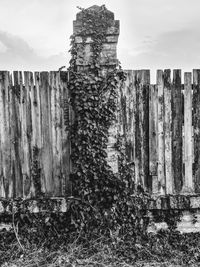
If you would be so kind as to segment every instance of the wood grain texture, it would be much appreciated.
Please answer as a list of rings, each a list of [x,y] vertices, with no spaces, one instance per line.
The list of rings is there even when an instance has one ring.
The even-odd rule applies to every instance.
[[[61,129],[62,125],[61,110],[61,89],[59,85],[60,80],[59,82],[60,77],[59,76],[59,72],[50,72],[50,76],[51,96],[51,114],[52,138],[52,142],[53,164],[53,170],[54,190],[54,194],[56,195],[60,193],[58,192],[61,192],[62,181],[61,164],[62,142],[62,133]]]
[[[182,163],[183,165],[182,158],[182,124],[183,120],[182,111],[182,104],[181,83],[181,70],[174,70],[173,72],[173,76],[172,97],[172,166],[174,178],[175,191],[178,193],[181,191],[183,184],[183,180],[182,176],[183,172]]]
[[[136,114],[138,111],[139,115],[137,118],[137,123],[136,127],[139,127],[138,132],[137,141],[139,141],[138,148],[138,149],[136,147],[136,151],[138,150],[138,154],[139,166],[139,172],[140,176],[139,178],[141,183],[144,187],[146,189],[151,190],[152,184],[151,178],[149,174],[149,98],[150,76],[150,71],[148,70],[140,70],[142,71],[138,71],[137,75],[136,98],[136,103],[139,102],[136,105],[136,109],[137,107]],[[140,141],[139,139],[138,137],[140,137]]]
[[[32,145],[33,133],[35,130],[35,125],[33,125],[33,112],[31,102],[31,97],[34,89],[33,88],[33,77],[32,73],[25,71],[24,74],[24,86],[22,87],[21,94],[21,101],[20,105],[21,115],[21,122],[22,142],[23,152],[22,167],[23,183],[24,189],[24,193],[25,197],[30,197],[35,195],[35,192],[32,179],[31,166],[32,168]]]
[[[23,197],[24,193],[23,186],[22,165],[21,166],[22,156],[22,150],[21,141],[22,137],[21,132],[21,122],[19,118],[19,111],[20,93],[22,85],[22,73],[17,71],[14,71],[14,86],[11,95],[11,128],[12,150],[12,154],[11,156],[12,160],[12,164],[13,176],[15,181],[14,192],[14,197]]]
[[[158,190],[159,194],[164,195],[166,191],[165,184],[165,151],[164,132],[164,79],[163,72],[162,70],[158,70],[157,72],[157,76],[158,96]]]
[[[124,138],[125,147],[125,151],[130,168],[131,166],[132,174],[132,178],[134,181],[135,177],[135,121],[136,103],[136,99],[135,80],[135,76],[134,72],[130,70],[126,70],[126,74],[127,76],[121,91],[121,96],[122,118],[121,122],[123,127],[123,129],[122,133],[121,133]]]
[[[142,171],[142,156],[141,151],[142,145],[141,140],[143,132],[142,131],[141,118],[143,113],[141,99],[142,97],[140,85],[139,71],[134,71],[135,80],[136,98],[136,103],[135,122],[135,180],[137,185],[140,184],[144,185],[143,184],[143,180],[142,179],[144,175]]]
[[[158,89],[156,85],[152,85],[150,86],[149,103],[149,149],[150,157],[149,161],[150,175],[156,176],[157,174],[157,169],[158,153],[157,149],[158,143],[158,135],[157,137],[158,131]]]
[[[193,159],[192,152],[193,154],[192,147],[192,74],[190,73],[185,73],[184,76],[184,145],[184,153],[185,173],[185,177],[183,187],[183,191],[185,192],[192,193],[194,189],[193,182],[192,163]]]
[[[10,115],[10,92],[12,89],[12,84],[10,84],[9,72],[5,71],[1,71],[0,74],[0,136],[1,152],[0,150],[1,158],[1,164],[0,189],[0,193],[1,197],[4,197],[9,198],[13,197],[13,179],[11,165],[11,141],[10,143],[11,138]]]
[[[166,193],[171,195],[174,191],[174,181],[172,169],[172,130],[171,132],[172,126],[172,111],[171,96],[172,92],[171,91],[172,87],[171,82],[171,71],[169,70],[165,70],[164,73],[164,132],[165,152],[164,158],[165,162],[165,173]]]
[[[52,125],[51,110],[51,88],[49,85],[49,73],[47,72],[41,72],[40,75],[40,85],[41,113],[41,121],[42,143],[42,175],[44,175],[44,179],[45,193],[47,195],[52,195],[54,190],[53,175],[53,164],[52,143],[52,128],[51,123]]]
[[[62,128],[62,177],[63,175],[62,184],[63,184],[62,189],[62,194],[72,195],[72,188],[70,180],[71,166],[70,153],[71,155],[71,147],[69,135],[69,132],[71,124],[71,108],[69,100],[69,92],[67,87],[68,77],[68,73],[64,72],[60,72],[59,74],[60,78],[61,98],[61,108]]]
[[[193,69],[193,117],[194,137],[194,170],[193,168],[194,180],[195,192],[199,193],[200,191],[200,104],[199,106],[200,100],[200,70],[195,69],[194,71]]]
[[[125,120],[126,125],[125,129],[126,143],[126,154],[130,163],[135,161],[135,126],[134,128],[135,122],[135,97],[134,78],[133,74],[131,70],[127,70],[126,72],[127,76],[125,83],[124,90],[124,95],[126,103],[125,107],[126,107],[125,111],[126,117],[126,122]]]

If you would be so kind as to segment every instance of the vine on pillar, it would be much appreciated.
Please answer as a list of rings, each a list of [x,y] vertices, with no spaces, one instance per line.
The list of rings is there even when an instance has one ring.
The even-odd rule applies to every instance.
[[[105,58],[104,47],[108,37],[107,33],[112,26],[114,16],[112,12],[108,11],[104,6],[100,7],[95,7],[87,9],[82,9],[78,15],[79,19],[78,30],[71,36],[71,57],[69,71],[70,77],[68,87],[69,87],[71,103],[74,113],[74,119],[70,134],[72,147],[71,158],[73,166],[73,171],[71,174],[74,201],[71,206],[72,220],[75,228],[88,230],[107,229],[124,229],[128,226],[132,228],[134,224],[140,226],[139,212],[136,214],[146,202],[141,200],[141,198],[134,200],[131,196],[134,192],[134,181],[131,179],[128,171],[121,174],[114,174],[107,161],[107,148],[109,129],[115,119],[117,104],[117,99],[119,83],[123,82],[127,77],[119,65],[109,65],[105,66]],[[117,146],[120,153],[120,141]]]

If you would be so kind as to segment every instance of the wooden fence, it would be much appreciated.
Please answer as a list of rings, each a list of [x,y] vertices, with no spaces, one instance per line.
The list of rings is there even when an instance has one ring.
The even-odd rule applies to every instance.
[[[65,123],[66,121],[65,116],[69,116],[68,111],[68,92],[66,84],[67,80],[67,74],[58,72],[35,72],[34,74],[30,72],[19,72],[15,71],[12,76],[8,71],[1,71],[0,74],[0,197],[11,198],[21,197],[26,198],[43,194],[47,196],[49,195],[60,196],[64,195],[66,191],[70,190],[69,185],[69,165],[70,145],[68,139],[68,132]]]
[[[157,85],[150,85],[150,74],[149,70],[143,70],[141,71],[127,71],[127,80],[121,91],[121,107],[123,130],[126,141],[129,160],[134,163],[134,168],[136,180],[144,185],[151,192],[163,195],[165,194],[200,193],[200,70],[193,70],[193,73],[184,73],[184,84],[182,84],[181,77],[181,70],[173,70],[172,76],[170,70],[157,70]]]
[[[200,193],[200,70],[195,70],[191,73],[184,73],[184,85],[181,80],[181,70],[174,70],[172,76],[170,70],[157,70],[157,85],[150,85],[150,70],[129,70],[127,74],[127,79],[119,89],[118,118],[119,132],[124,137],[127,157],[131,164],[137,184],[143,184],[148,191],[159,194]],[[63,196],[70,192],[69,176],[70,172],[70,145],[68,133],[71,115],[67,85],[67,72],[34,72],[14,72],[12,76],[8,71],[0,71],[0,197],[11,198],[21,197],[26,198],[39,195],[52,196]]]

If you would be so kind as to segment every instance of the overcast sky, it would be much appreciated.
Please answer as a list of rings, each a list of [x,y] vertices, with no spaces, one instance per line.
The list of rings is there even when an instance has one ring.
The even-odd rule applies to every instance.
[[[70,56],[68,52],[70,41],[69,37],[72,33],[72,22],[79,11],[75,6],[80,6],[86,8],[95,4],[100,5],[105,4],[107,8],[115,13],[115,19],[120,20],[120,34],[118,46],[118,57],[124,69],[140,69],[144,68],[149,69],[154,73],[156,69],[173,68],[180,68],[186,71],[190,71],[194,68],[200,68],[200,0],[95,0],[0,0],[0,70],[55,70],[64,65],[68,66]]]

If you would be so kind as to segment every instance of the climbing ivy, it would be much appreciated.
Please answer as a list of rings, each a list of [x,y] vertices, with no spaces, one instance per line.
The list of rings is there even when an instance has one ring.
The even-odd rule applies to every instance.
[[[71,157],[74,167],[71,177],[73,184],[73,193],[77,195],[92,205],[96,203],[100,206],[104,207],[110,205],[113,200],[109,191],[116,190],[114,185],[116,178],[106,160],[107,156],[106,150],[108,139],[108,131],[115,117],[116,107],[116,99],[117,95],[116,90],[120,74],[122,73],[119,69],[115,68],[103,75],[101,69],[99,62],[103,44],[105,41],[107,28],[111,25],[111,18],[106,9],[102,9],[100,13],[93,10],[87,10],[81,9],[82,13],[82,23],[80,31],[72,36],[72,44],[71,53],[72,57],[69,70],[70,75],[69,86],[72,107],[74,112],[74,122],[71,131],[72,154]],[[91,50],[92,55],[87,66],[87,72],[78,69],[77,62],[77,58],[80,57],[80,45],[78,46],[75,40],[79,35],[84,39],[81,48],[84,54],[85,43],[89,34],[92,37]]]
[[[115,146],[119,153],[119,174],[115,175],[112,170],[107,161],[107,149],[109,130],[116,118],[118,86],[127,78],[120,66],[116,66],[111,69],[105,68],[102,72],[101,61],[101,54],[103,45],[106,41],[106,34],[108,27],[110,27],[114,16],[103,6],[99,11],[88,9],[87,10],[81,9],[81,26],[78,32],[74,33],[71,38],[71,57],[69,71],[70,78],[68,86],[70,93],[71,104],[74,114],[74,118],[70,133],[72,150],[71,157],[73,168],[71,179],[73,187],[73,192],[71,210],[72,222],[76,229],[95,231],[110,229],[123,231],[128,229],[129,233],[135,234],[141,226],[141,218],[143,217],[146,203],[144,198],[143,191],[139,192],[134,198],[134,180],[131,174],[130,168],[126,162],[126,157],[123,152],[120,136]],[[85,49],[88,36],[91,36],[91,55],[89,60],[84,68],[79,67],[80,58],[85,56]],[[81,35],[82,43],[75,42]]]

